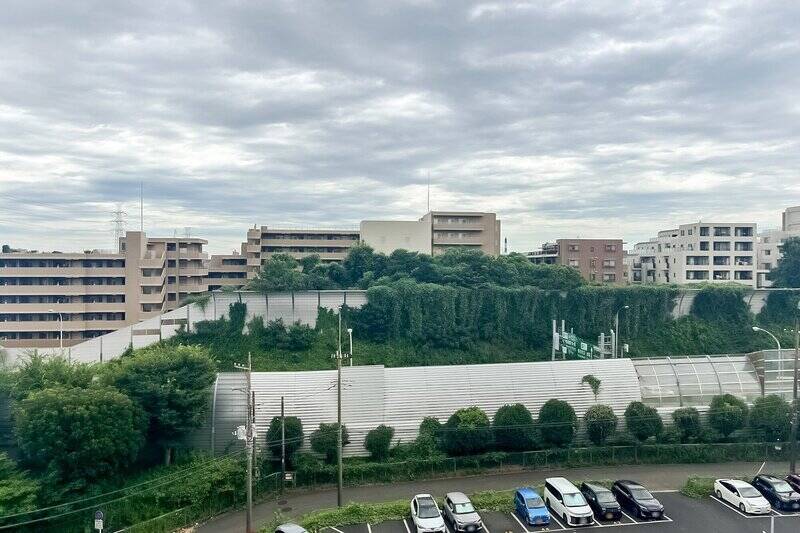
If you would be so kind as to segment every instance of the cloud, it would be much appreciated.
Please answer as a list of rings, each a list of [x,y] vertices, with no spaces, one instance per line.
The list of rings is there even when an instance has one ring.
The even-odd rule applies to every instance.
[[[789,1],[667,2],[563,1],[541,2],[324,2],[59,2],[11,0],[5,4],[0,28],[0,242],[40,249],[110,248],[113,244],[112,212],[121,204],[131,229],[138,227],[139,183],[144,183],[146,232],[167,236],[191,226],[193,235],[208,237],[212,252],[236,249],[251,224],[356,225],[360,219],[420,217],[425,209],[429,174],[433,207],[498,211],[511,249],[528,250],[547,240],[573,235],[622,237],[629,242],[643,240],[665,228],[696,219],[750,220],[776,227],[783,207],[800,203],[800,111],[796,97],[800,82],[800,40],[795,27],[800,5]]]

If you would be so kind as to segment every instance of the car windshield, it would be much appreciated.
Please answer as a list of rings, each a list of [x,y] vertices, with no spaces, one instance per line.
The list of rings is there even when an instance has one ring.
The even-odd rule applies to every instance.
[[[454,503],[454,513],[459,514],[474,513],[474,509],[473,505],[469,502],[462,503]]]
[[[754,498],[762,496],[757,490],[751,487],[738,487],[738,491],[741,497],[746,498]]]
[[[598,503],[604,503],[602,504],[613,503],[617,503],[613,495],[610,491],[596,491],[596,496]]]
[[[586,505],[586,501],[584,497],[581,493],[573,493],[569,494],[564,494],[564,504],[568,507],[575,507],[582,506]]]
[[[525,502],[528,509],[529,508],[537,508],[544,507],[544,503],[542,499],[539,497],[535,497],[531,498],[526,498]]]
[[[650,500],[654,499],[652,495],[644,488],[632,488],[631,491],[632,497],[637,500]]]
[[[419,509],[418,514],[419,518],[427,519],[432,518],[436,518],[440,516],[438,509],[434,502],[430,500],[419,500]]]
[[[776,481],[772,483],[772,484],[777,493],[790,493],[794,491],[787,482],[783,481]]]

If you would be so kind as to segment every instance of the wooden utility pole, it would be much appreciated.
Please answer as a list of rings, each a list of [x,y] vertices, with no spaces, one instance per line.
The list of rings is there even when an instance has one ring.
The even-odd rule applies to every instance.
[[[797,311],[795,319],[795,348],[793,374],[793,392],[792,419],[790,437],[790,473],[795,474],[796,470],[797,437],[798,431],[798,406],[798,361],[800,358],[800,301],[798,301]]]
[[[235,368],[246,371],[247,416],[245,430],[246,438],[247,464],[247,479],[246,483],[247,495],[246,522],[246,533],[255,533],[253,526],[253,480],[254,446],[254,431],[253,424],[255,405],[252,387],[252,366],[251,353],[248,351],[248,362],[247,366],[235,364]]]
[[[284,398],[282,395],[281,400],[281,482],[280,486],[281,494],[283,493],[286,473],[285,452],[285,419]]]

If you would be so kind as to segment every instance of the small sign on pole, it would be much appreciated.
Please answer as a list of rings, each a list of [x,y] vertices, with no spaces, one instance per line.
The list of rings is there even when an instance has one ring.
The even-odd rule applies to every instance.
[[[94,528],[98,531],[102,532],[104,525],[104,515],[102,511],[98,510],[97,510],[94,515]]]

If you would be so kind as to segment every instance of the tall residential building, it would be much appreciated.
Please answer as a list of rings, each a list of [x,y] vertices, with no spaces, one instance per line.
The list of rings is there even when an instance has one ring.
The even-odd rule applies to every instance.
[[[758,287],[769,287],[773,284],[767,277],[769,271],[776,267],[782,256],[781,246],[786,239],[793,237],[800,237],[800,206],[787,208],[782,214],[782,224],[780,229],[771,229],[759,232],[757,245]]]
[[[365,220],[360,223],[360,235],[361,241],[373,248],[377,252],[387,255],[398,249],[403,249],[409,251],[423,253],[430,255],[432,251],[432,241],[433,237],[430,219],[423,219],[414,221],[395,221]]]
[[[681,225],[677,228],[659,232],[657,237],[635,245],[633,251],[626,259],[629,270],[628,278],[631,283],[671,283],[680,284],[706,282],[715,283],[733,282],[756,288],[757,279],[756,250],[757,228],[755,223],[714,223],[698,222]]]
[[[207,291],[206,255],[203,251],[206,240],[187,238],[147,238],[144,233],[133,231],[120,238],[120,252],[88,251],[83,253],[39,252],[20,251],[0,254],[0,345],[11,347],[58,347],[62,330],[64,346],[69,346],[175,308],[187,295]]]
[[[223,289],[227,287],[234,288],[240,288],[247,283],[247,260],[244,255],[237,253],[226,255],[212,255],[207,263],[208,273],[208,290],[211,291]]]
[[[554,243],[545,243],[540,250],[526,254],[529,260],[537,264],[555,264],[568,266],[578,269],[584,279],[591,282],[620,283],[625,280],[625,271],[623,263],[623,239],[577,239],[559,239]]]
[[[448,249],[461,248],[480,250],[488,255],[497,256],[501,254],[501,222],[494,213],[483,212],[437,211],[431,211],[423,216],[421,220],[430,223],[432,232],[431,249],[432,255],[439,255]]]

